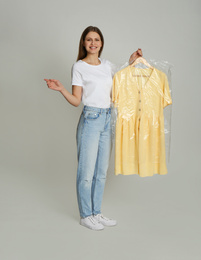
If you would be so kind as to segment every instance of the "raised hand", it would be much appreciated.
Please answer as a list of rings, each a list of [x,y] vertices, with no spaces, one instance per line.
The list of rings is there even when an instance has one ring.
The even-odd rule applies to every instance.
[[[59,80],[51,79],[43,79],[46,81],[48,88],[52,89],[53,90],[60,91],[64,90],[64,86],[62,84]]]
[[[129,62],[129,64],[133,63],[136,59],[143,56],[142,51],[142,50],[138,48],[138,50],[133,53],[130,57]]]

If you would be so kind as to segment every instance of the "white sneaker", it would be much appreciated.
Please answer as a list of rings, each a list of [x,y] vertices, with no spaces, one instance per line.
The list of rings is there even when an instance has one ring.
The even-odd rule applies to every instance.
[[[112,219],[110,219],[106,217],[105,217],[101,214],[96,214],[98,215],[94,215],[94,218],[105,226],[109,226],[107,227],[112,226],[113,226],[117,225],[117,221]]]
[[[85,218],[81,218],[80,221],[80,225],[81,225],[93,230],[103,230],[104,228],[104,226],[95,218],[91,215],[92,216],[89,216]]]

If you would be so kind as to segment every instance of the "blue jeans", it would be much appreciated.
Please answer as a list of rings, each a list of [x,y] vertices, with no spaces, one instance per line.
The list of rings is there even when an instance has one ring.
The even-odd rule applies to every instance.
[[[84,106],[78,125],[77,130],[76,138],[77,142],[77,153],[78,159],[77,180],[76,185],[77,193],[77,197],[80,214],[81,217],[84,218],[93,214],[97,214],[101,213],[101,206],[103,195],[104,189],[111,151],[111,108],[98,108],[94,107]]]

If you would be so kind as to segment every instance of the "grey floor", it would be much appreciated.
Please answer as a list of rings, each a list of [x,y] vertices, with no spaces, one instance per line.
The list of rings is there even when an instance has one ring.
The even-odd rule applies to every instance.
[[[168,175],[164,176],[156,175],[152,177],[142,178],[138,176],[114,176],[112,165],[109,170],[105,190],[102,211],[106,216],[116,218],[118,222],[118,226],[99,231],[93,231],[79,225],[79,217],[75,189],[75,181],[70,181],[68,170],[62,165],[55,175],[55,169],[50,169],[46,172],[38,168],[28,169],[22,165],[20,170],[10,168],[2,169],[0,188],[1,195],[0,208],[0,260],[50,260],[57,259],[61,260],[72,259],[110,259],[163,260],[196,260],[201,259],[200,242],[201,242],[200,205],[196,181],[181,175],[183,171],[189,169],[171,169],[170,163]],[[177,185],[182,178],[181,187]],[[191,188],[194,184],[194,192]],[[185,188],[189,186],[189,190]]]

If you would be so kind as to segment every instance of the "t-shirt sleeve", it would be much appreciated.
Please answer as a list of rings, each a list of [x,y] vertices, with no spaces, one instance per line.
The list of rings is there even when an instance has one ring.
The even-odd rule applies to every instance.
[[[111,62],[110,63],[111,70],[112,76],[113,78],[115,74],[118,70],[118,69],[117,65]]]
[[[117,65],[108,60],[107,61],[110,67],[112,76],[113,78],[115,74],[119,71],[123,69],[129,65],[129,64],[130,63],[126,62],[123,64],[121,64]]]
[[[71,73],[71,83],[72,85],[83,86],[83,81],[82,76],[80,72],[76,63],[72,66]]]
[[[163,90],[163,106],[164,108],[169,105],[172,104],[172,100],[170,92],[168,80],[166,74],[164,74]]]

